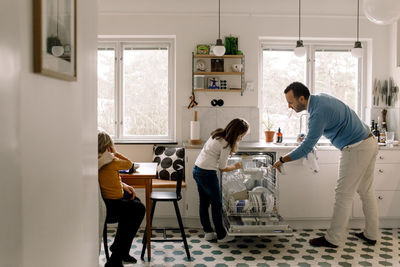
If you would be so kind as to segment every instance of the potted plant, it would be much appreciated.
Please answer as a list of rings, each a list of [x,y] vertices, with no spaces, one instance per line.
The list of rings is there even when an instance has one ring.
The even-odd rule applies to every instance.
[[[264,130],[266,141],[267,142],[273,142],[274,137],[275,133],[276,132],[272,130],[272,128],[274,124],[272,120],[270,119],[268,115],[267,116],[267,120],[263,120]]]

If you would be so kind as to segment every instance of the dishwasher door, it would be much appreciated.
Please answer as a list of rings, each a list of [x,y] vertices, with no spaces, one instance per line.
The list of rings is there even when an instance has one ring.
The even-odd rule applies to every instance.
[[[278,212],[279,196],[279,191],[277,186],[276,171],[272,166],[276,157],[274,152],[236,152],[228,161],[228,166],[237,162],[242,162],[243,169],[226,172],[222,172],[220,181],[223,206],[223,216],[226,229],[229,235],[241,235],[246,236],[255,235],[259,236],[264,235],[289,235],[293,232],[289,225],[285,222]]]

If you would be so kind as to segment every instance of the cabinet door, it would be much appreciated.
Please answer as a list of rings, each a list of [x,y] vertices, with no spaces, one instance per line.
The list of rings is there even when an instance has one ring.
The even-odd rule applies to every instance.
[[[377,198],[378,212],[379,217],[384,218],[400,218],[400,211],[399,207],[400,199],[400,191],[375,191],[376,197]],[[364,217],[362,209],[361,199],[357,196],[354,201],[353,208],[353,217],[360,218]]]
[[[375,190],[400,190],[400,164],[376,164],[375,166],[374,179],[374,186]]]
[[[185,197],[185,217],[199,217],[199,200],[196,182],[193,178],[193,170],[194,164],[201,150],[199,149],[186,149],[185,154],[186,159],[185,166],[185,180],[186,184]]]
[[[317,173],[312,172],[307,165],[305,166],[300,163],[289,163],[285,165],[286,171],[286,175],[278,174],[279,190],[279,213],[286,219],[299,219],[322,218],[331,218],[333,211],[334,199],[335,193],[334,191],[336,184],[338,168],[338,164],[319,164],[320,171]]]

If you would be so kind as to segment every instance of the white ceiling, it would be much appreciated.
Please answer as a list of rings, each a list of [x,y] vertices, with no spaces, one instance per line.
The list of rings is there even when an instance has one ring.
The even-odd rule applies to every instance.
[[[195,13],[214,14],[218,13],[218,0],[133,0],[99,0],[99,12],[102,13],[148,13],[178,13],[197,14]],[[298,15],[298,0],[221,0],[221,15],[237,14],[254,15]],[[307,16],[355,16],[357,9],[357,0],[302,0],[302,15]],[[362,7],[362,0],[359,5]]]

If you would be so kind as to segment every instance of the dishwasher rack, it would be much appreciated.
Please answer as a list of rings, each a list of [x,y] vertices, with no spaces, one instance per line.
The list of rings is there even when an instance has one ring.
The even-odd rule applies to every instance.
[[[278,211],[279,201],[279,190],[276,175],[276,171],[272,166],[275,160],[275,152],[237,152],[228,161],[229,166],[237,162],[242,162],[243,168],[229,172],[223,172],[221,175],[221,189],[224,221],[228,234],[235,235],[265,235],[290,234],[292,231],[288,225],[284,222]]]

